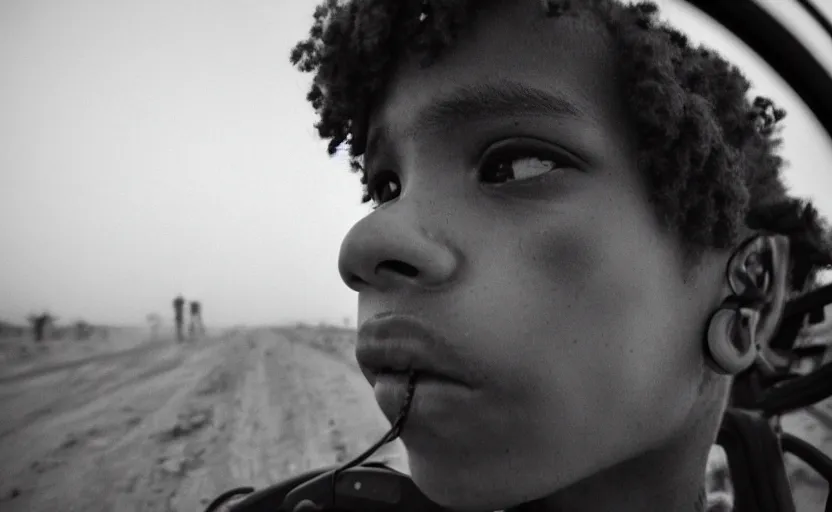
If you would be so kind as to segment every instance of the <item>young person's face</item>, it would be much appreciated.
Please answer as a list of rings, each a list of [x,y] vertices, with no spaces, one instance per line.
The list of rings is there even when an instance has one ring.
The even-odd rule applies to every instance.
[[[458,508],[493,509],[539,498],[650,451],[660,450],[688,434],[697,420],[703,369],[702,339],[707,318],[722,294],[723,257],[710,259],[691,275],[685,273],[682,248],[677,238],[661,229],[636,166],[630,128],[623,114],[610,48],[588,22],[544,18],[538,1],[506,2],[482,14],[436,64],[421,70],[416,61],[402,63],[372,116],[366,164],[371,176],[394,173],[401,192],[358,223],[344,239],[339,267],[346,282],[359,292],[359,322],[387,312],[415,316],[440,335],[430,350],[464,375],[465,385],[417,384],[413,408],[402,435],[414,480],[433,501]],[[377,384],[377,397],[392,421],[398,408],[387,387]],[[384,195],[395,190],[380,183]]]

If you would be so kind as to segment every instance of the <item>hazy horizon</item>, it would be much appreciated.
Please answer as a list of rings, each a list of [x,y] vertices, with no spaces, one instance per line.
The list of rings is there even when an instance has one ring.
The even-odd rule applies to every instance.
[[[0,137],[0,229],[4,245],[0,282],[0,320],[23,321],[27,314],[46,309],[66,320],[77,318],[111,325],[141,325],[149,312],[170,319],[174,295],[202,301],[208,326],[328,321],[340,325],[345,317],[356,323],[356,295],[341,282],[337,269],[338,248],[345,233],[371,209],[360,203],[361,185],[343,157],[329,158],[313,127],[315,114],[305,99],[310,79],[288,63],[289,49],[307,34],[316,0],[278,3],[256,0],[237,2],[178,0],[146,3],[91,0],[8,0],[0,4]],[[668,16],[695,39],[710,42],[747,72],[758,91],[787,109],[784,156],[791,164],[788,180],[796,194],[813,198],[824,213],[832,217],[832,144],[790,89],[760,66],[749,66],[756,58],[720,35],[721,28],[707,27],[666,0]],[[802,19],[789,21],[802,28]]]

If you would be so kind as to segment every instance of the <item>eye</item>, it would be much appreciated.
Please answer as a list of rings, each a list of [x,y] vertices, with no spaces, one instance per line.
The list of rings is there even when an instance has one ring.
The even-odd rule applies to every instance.
[[[512,139],[503,141],[491,146],[485,153],[479,167],[479,176],[482,182],[492,184],[499,184],[514,180],[522,180],[531,179],[564,168],[574,168],[574,164],[564,152],[548,144],[530,139]]]
[[[367,188],[370,198],[373,203],[375,208],[382,205],[387,202],[395,199],[399,196],[401,187],[398,176],[393,171],[382,171],[371,176],[368,181]]]

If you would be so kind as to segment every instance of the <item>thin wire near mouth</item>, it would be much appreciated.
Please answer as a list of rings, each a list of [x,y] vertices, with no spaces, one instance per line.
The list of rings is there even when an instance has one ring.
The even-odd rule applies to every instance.
[[[341,472],[356,466],[363,462],[382,446],[398,438],[406,420],[410,409],[415,391],[418,374],[414,369],[409,372],[409,377],[407,393],[404,404],[400,410],[398,415],[391,428],[380,440],[364,452],[352,460],[346,463],[339,468],[333,471],[333,484]]]
[[[409,412],[413,397],[415,393],[416,381],[418,376],[416,370],[411,369],[408,373],[409,375],[407,394],[403,405],[396,420],[395,421],[391,430],[388,434],[388,442],[395,440],[399,435]]]

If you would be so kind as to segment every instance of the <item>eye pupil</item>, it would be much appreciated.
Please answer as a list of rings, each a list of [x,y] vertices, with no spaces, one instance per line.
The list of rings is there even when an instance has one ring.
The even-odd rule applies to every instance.
[[[556,169],[560,167],[557,161],[548,158],[532,156],[516,155],[493,157],[489,163],[488,161],[481,167],[481,177],[484,182],[491,183],[502,183],[511,180],[520,180],[535,177]]]
[[[389,190],[390,200],[398,194],[398,185],[396,182],[390,181],[389,184]]]
[[[512,165],[513,160],[509,159],[505,159],[499,161],[496,166],[495,175],[495,181],[502,181],[514,178],[514,174],[511,163]]]

